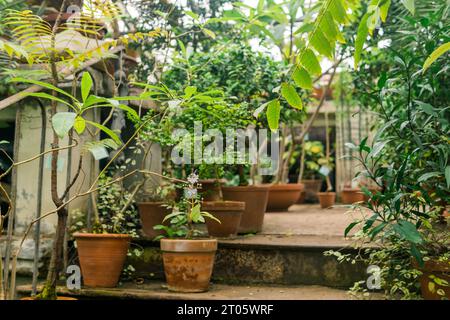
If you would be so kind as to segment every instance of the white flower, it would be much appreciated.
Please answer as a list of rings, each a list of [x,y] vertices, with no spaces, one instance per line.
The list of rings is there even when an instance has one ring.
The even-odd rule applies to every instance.
[[[192,173],[188,176],[187,181],[192,185],[193,185],[197,183],[199,179],[199,177],[196,173]]]
[[[184,190],[185,197],[188,199],[192,199],[196,198],[197,194],[197,189],[195,188],[191,188],[189,187]]]

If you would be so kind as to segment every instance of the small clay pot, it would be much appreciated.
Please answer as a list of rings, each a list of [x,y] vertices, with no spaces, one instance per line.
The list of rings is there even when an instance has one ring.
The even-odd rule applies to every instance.
[[[237,234],[241,219],[243,213],[245,209],[245,202],[231,201],[214,201],[210,202],[202,202],[202,211],[205,211],[211,214],[220,221],[220,223],[210,218],[206,218],[206,223],[208,230],[209,235],[213,237],[235,237]]]
[[[238,231],[238,233],[256,233],[262,231],[263,222],[268,200],[269,189],[267,185],[256,185],[254,186],[247,186],[225,187],[222,188],[223,196],[224,200],[229,201],[237,201],[245,203],[245,209],[243,213]]]
[[[76,241],[77,248],[84,285],[90,287],[114,287],[117,285],[127,254],[131,237],[126,234],[103,234],[75,233],[74,237]]]
[[[357,202],[363,202],[364,200],[364,195],[362,191],[358,188],[352,189],[354,188],[344,188],[341,192],[341,202],[344,204],[353,204]]]
[[[138,204],[138,209],[142,226],[142,230],[146,236],[152,239],[160,235],[164,235],[166,231],[162,230],[155,230],[153,226],[160,225],[168,225],[168,221],[163,223],[164,218],[172,211],[164,205],[164,202],[142,202]]]
[[[221,199],[220,191],[220,187],[223,182],[223,181],[218,180],[214,179],[202,179],[198,181],[201,185],[199,192],[203,199],[203,201],[220,201]]]
[[[336,194],[335,192],[320,192],[317,194],[318,196],[321,208],[326,209],[324,208],[328,208],[334,205],[335,204]]]
[[[170,291],[181,292],[204,292],[208,290],[213,268],[215,256],[217,249],[217,239],[161,239],[160,243],[161,247],[165,274],[168,288]]]
[[[299,198],[300,194],[304,187],[304,184],[273,184],[269,186],[269,194],[267,208],[267,212],[287,211],[290,206],[296,203]]]
[[[413,266],[422,272],[422,274],[419,279],[421,288],[422,297],[426,300],[442,300],[443,298],[450,299],[450,286],[442,286],[433,281],[432,276],[436,277],[444,280],[450,283],[450,261],[440,261],[432,259],[424,262],[424,266],[422,267],[419,266],[415,259],[413,259]],[[436,291],[440,289],[443,290],[445,294],[444,296],[439,295]]]
[[[314,203],[318,201],[317,193],[320,192],[321,187],[323,181],[320,179],[307,179],[305,180],[301,180],[301,182],[304,186],[304,187],[297,202],[298,203],[302,203],[306,202],[310,203]]]

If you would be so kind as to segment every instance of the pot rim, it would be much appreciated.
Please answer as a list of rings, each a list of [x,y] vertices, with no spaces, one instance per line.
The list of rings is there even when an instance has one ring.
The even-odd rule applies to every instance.
[[[283,190],[289,191],[293,191],[304,190],[304,184],[302,183],[278,183],[276,184],[267,184],[271,192],[272,191],[285,191]]]
[[[104,233],[100,234],[88,233],[80,233],[78,232],[73,234],[73,237],[78,238],[113,238],[126,239],[130,239],[132,238],[131,235],[127,234],[120,234]]]
[[[241,201],[225,200],[221,200],[219,201],[202,201],[201,206],[202,210],[207,210],[224,211],[228,211],[232,210],[237,211],[244,211],[246,206],[245,207],[245,202]]]
[[[336,195],[336,192],[318,192],[317,195]]]
[[[137,202],[137,204],[138,206],[143,205],[156,205],[154,206],[165,204],[167,203],[163,201],[143,201],[141,202]]]
[[[260,185],[256,185],[240,186],[223,186],[222,189],[224,191],[237,191],[244,192],[263,191],[267,191],[269,190],[269,186],[264,184]]]
[[[194,252],[216,252],[218,243],[217,239],[213,238],[189,239],[174,239],[164,238],[160,240],[160,247],[163,252],[181,252],[185,253]]]

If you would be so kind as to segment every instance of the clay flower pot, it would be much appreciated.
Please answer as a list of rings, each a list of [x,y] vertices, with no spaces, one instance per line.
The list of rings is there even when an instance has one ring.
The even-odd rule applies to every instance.
[[[269,186],[269,194],[267,208],[266,210],[269,212],[274,211],[287,211],[290,206],[296,203],[299,198],[300,194],[304,187],[304,184],[274,184]]]
[[[245,209],[243,213],[238,231],[238,233],[256,233],[262,231],[263,222],[267,204],[269,190],[268,186],[263,186],[260,185],[256,186],[248,186],[226,187],[222,187],[223,197],[225,201],[237,201],[245,203]]]
[[[341,192],[341,202],[344,204],[352,204],[358,202],[363,202],[364,200],[364,195],[362,191],[358,188],[344,188]]]
[[[328,208],[334,205],[335,204],[336,194],[335,192],[320,192],[317,194],[318,196],[321,208]]]
[[[217,243],[217,239],[161,239],[160,243],[161,247],[165,274],[168,288],[170,291],[181,292],[204,292],[208,290],[213,268]]]
[[[138,209],[142,226],[142,230],[147,237],[154,238],[160,235],[164,235],[165,234],[164,230],[156,230],[153,228],[155,225],[159,225],[163,224],[163,220],[167,214],[168,215],[172,211],[164,205],[164,202],[143,202],[138,204]],[[166,226],[167,222],[164,222]]]
[[[321,191],[320,190],[322,185],[322,180],[320,179],[309,179],[305,180],[301,180],[301,182],[304,186],[304,187],[297,202],[297,203],[312,202],[316,202],[317,200],[317,193]]]
[[[204,201],[219,201],[221,200],[220,193],[220,185],[223,181],[218,181],[215,179],[202,179],[204,180],[199,180],[200,185],[201,183],[201,188],[199,191]]]
[[[245,203],[236,201],[214,201],[212,202],[203,202],[201,207],[203,212],[204,211],[208,212],[218,219],[220,223],[212,219],[206,218],[206,223],[209,235],[215,237],[236,237],[241,220],[242,215],[245,209]]]
[[[128,250],[131,236],[126,234],[103,234],[75,233],[74,237],[76,241],[77,248],[84,285],[90,287],[115,287],[121,274]]]
[[[433,260],[425,261],[423,268],[419,266],[415,259],[413,259],[413,265],[416,269],[420,270],[423,274],[419,278],[421,289],[422,296],[426,300],[442,300],[443,298],[450,299],[450,286],[442,286],[436,283],[432,278],[435,277],[446,281],[450,284],[450,262],[448,261],[444,262],[444,261]],[[439,295],[437,292],[440,288],[446,294],[443,296]]]

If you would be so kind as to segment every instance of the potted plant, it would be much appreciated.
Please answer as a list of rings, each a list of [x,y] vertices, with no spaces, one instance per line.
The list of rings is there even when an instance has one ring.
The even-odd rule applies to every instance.
[[[72,212],[72,222],[71,229],[77,250],[83,279],[83,284],[88,287],[115,287],[119,280],[127,255],[131,238],[138,238],[139,217],[134,202],[130,205],[126,205],[131,196],[130,192],[126,191],[120,182],[113,183],[119,170],[114,170],[116,174],[107,172],[99,180],[97,204],[97,208],[94,212],[94,220],[91,232],[86,225],[86,215],[78,211]]]
[[[210,180],[212,180],[212,184],[216,186],[218,195],[215,201],[208,200],[212,197],[206,197],[201,193],[202,198],[201,209],[215,216],[219,221],[211,219],[206,220],[206,223],[209,235],[215,237],[232,237],[236,236],[240,225],[242,216],[245,209],[245,202],[239,201],[224,201],[221,183],[220,181],[222,169],[218,164],[202,164],[200,172],[211,171],[215,173],[215,178]],[[204,190],[202,184],[200,190]]]
[[[326,142],[326,152],[324,161],[320,164],[322,165],[318,172],[322,174],[321,175],[325,177],[327,188],[325,192],[320,192],[317,194],[318,196],[321,208],[328,208],[334,205],[336,196],[335,192],[332,192],[333,188],[331,183],[330,174],[334,166],[333,159],[330,155],[330,143],[328,119],[328,113],[325,113],[325,120]]]
[[[184,191],[184,195],[180,203],[175,207],[173,212],[165,217],[164,221],[169,221],[171,225],[167,226],[161,225],[157,227],[167,231],[167,237],[162,237],[160,242],[167,285],[170,291],[183,292],[203,292],[208,290],[213,268],[216,249],[217,251],[217,239],[211,238],[200,238],[201,232],[195,228],[195,224],[205,222],[205,218],[212,219],[218,221],[216,218],[207,212],[201,211],[201,205],[198,193],[198,176],[193,172],[187,179]]]
[[[304,141],[301,145],[300,165],[298,177],[298,182],[301,182],[304,186],[304,188],[297,203],[310,202],[317,202],[317,193],[320,192],[323,180],[318,176],[320,167],[319,161],[324,158],[324,147],[321,141]]]
[[[165,230],[153,228],[157,225],[163,224],[164,217],[168,215],[172,210],[171,205],[171,199],[175,190],[172,184],[167,184],[164,182],[159,186],[150,186],[152,190],[145,192],[145,196],[141,197],[137,204],[143,232],[145,236],[152,239],[163,234]]]

